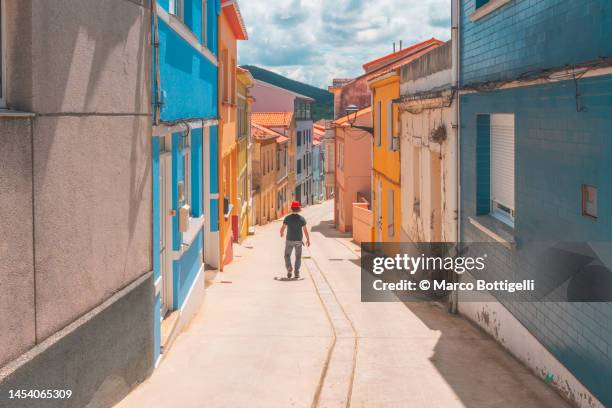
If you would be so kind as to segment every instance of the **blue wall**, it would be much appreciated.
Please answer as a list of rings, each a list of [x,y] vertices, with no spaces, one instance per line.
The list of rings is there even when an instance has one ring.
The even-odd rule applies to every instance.
[[[160,70],[162,93],[162,104],[161,119],[168,122],[189,118],[211,118],[217,116],[217,67],[181,37],[170,27],[164,22],[160,20],[159,25],[160,47]]]
[[[461,14],[461,79],[463,85],[480,82],[513,78],[525,72],[589,61],[600,57],[612,55],[612,0],[514,0],[475,22],[470,21],[469,15],[475,11],[476,0],[463,0]]]
[[[489,242],[490,239],[469,223],[467,218],[482,213],[478,208],[478,179],[477,140],[483,136],[478,124],[491,113],[515,113],[515,187],[516,213],[514,234],[518,244],[539,241],[591,242],[596,241],[612,243],[612,76],[579,79],[580,102],[584,110],[577,113],[575,85],[570,81],[477,94],[469,94],[461,97],[461,136],[462,240],[468,242]],[[526,302],[504,304],[596,397],[608,406],[612,404],[612,303],[564,303]],[[539,271],[531,262],[528,252],[518,249],[512,251],[499,247],[496,254],[489,254],[491,265],[501,275],[507,278],[521,271],[534,277]],[[589,184],[598,188],[599,217],[596,221],[581,214],[581,184]]]

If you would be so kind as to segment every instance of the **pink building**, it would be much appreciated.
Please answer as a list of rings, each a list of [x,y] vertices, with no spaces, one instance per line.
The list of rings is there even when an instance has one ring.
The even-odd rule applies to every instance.
[[[346,115],[333,122],[335,134],[335,183],[334,210],[334,220],[336,227],[343,232],[352,231],[353,203],[362,202],[370,202],[372,169],[372,137],[368,132],[350,127]],[[360,126],[371,126],[371,106],[357,112],[357,118],[354,124]]]

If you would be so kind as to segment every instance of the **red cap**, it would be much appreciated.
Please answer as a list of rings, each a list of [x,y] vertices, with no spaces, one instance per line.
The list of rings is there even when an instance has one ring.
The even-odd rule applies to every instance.
[[[291,205],[291,209],[300,209],[301,207],[301,203],[298,201],[293,201]]]

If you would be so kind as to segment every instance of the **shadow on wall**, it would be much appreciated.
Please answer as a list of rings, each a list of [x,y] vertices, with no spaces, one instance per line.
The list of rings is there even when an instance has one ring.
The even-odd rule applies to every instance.
[[[37,336],[39,342],[153,267],[142,264],[144,258],[150,258],[150,238],[145,242],[145,233],[136,234],[138,228],[147,229],[145,221],[150,219],[150,193],[151,175],[150,148],[151,104],[149,98],[151,83],[150,16],[148,0],[135,0],[116,2],[56,0],[52,1],[35,1],[15,7],[31,10],[31,26],[17,28],[31,31],[32,106],[15,107],[37,113],[34,134],[34,183],[36,235],[36,275],[51,276],[52,281],[37,279],[37,293],[44,292],[45,302],[38,306],[37,318],[50,321],[39,325]],[[86,300],[68,298],[52,300],[52,289],[38,290],[40,285],[53,286],[59,265],[64,265],[68,274],[75,272],[76,263],[65,261],[66,253],[77,248],[81,256],[81,278],[74,281],[74,294],[85,288]],[[69,202],[72,208],[87,209],[86,213],[66,215]],[[66,310],[54,318],[43,311],[48,308]],[[88,290],[101,280],[105,281],[103,288]]]

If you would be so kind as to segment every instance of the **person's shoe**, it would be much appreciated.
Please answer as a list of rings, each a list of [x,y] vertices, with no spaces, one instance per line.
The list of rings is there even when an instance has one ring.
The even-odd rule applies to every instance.
[[[292,279],[292,270],[288,270],[287,277],[288,279]]]
[[[299,279],[300,278],[300,274],[301,273],[297,272],[295,274],[295,279]]]

